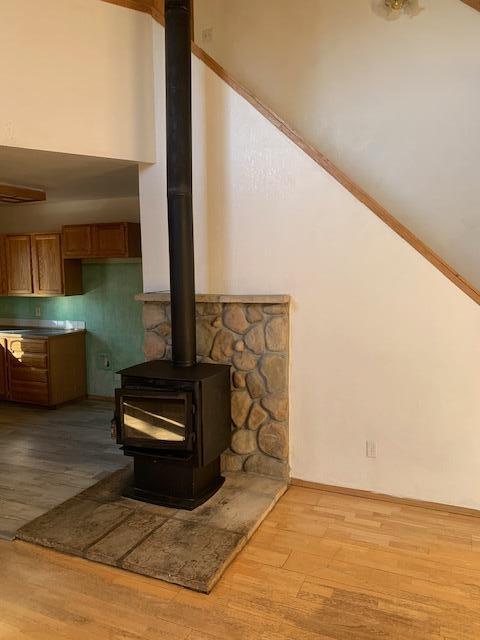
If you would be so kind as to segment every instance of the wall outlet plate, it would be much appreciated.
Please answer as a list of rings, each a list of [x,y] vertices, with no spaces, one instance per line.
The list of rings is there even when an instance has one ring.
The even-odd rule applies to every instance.
[[[208,43],[212,42],[213,38],[213,28],[209,27],[211,28],[206,28],[202,30],[202,34],[201,35],[203,44],[204,43]]]
[[[109,371],[113,368],[112,363],[111,355],[109,353],[105,352],[106,353],[97,353],[96,359],[97,361],[97,368],[101,370]]]
[[[371,440],[367,440],[366,443],[366,457],[369,458],[376,458],[377,456],[377,446],[375,441]]]
[[[39,306],[35,306],[35,316],[36,318],[40,318],[41,316],[41,307]]]

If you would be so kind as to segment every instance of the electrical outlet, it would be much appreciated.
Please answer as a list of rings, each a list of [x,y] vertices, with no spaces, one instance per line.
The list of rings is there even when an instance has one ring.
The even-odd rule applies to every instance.
[[[106,353],[98,353],[97,356],[97,368],[102,370],[106,370],[107,371],[112,369],[112,364],[110,354]]]
[[[36,318],[40,318],[41,316],[41,308],[40,306],[36,306],[35,309],[35,316]]]
[[[207,28],[203,30],[202,31],[202,42],[205,43],[211,43],[213,39],[213,28]]]
[[[367,440],[366,443],[366,457],[369,458],[376,458],[377,456],[377,446],[375,441],[371,440]]]

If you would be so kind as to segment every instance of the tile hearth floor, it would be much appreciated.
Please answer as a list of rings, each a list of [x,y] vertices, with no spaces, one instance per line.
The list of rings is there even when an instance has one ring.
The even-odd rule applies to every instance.
[[[113,411],[113,404],[102,401],[85,400],[73,403],[54,410],[2,402],[0,404],[0,538],[12,539],[18,528],[94,484],[105,475],[125,466],[126,458],[110,437],[110,422]]]
[[[208,594],[233,558],[237,555],[287,488],[287,481],[243,473],[226,474],[226,480],[222,488],[203,505],[191,512],[142,503],[122,496],[121,492],[131,480],[131,467],[128,466],[21,528],[17,533],[18,539],[28,542],[183,586]]]

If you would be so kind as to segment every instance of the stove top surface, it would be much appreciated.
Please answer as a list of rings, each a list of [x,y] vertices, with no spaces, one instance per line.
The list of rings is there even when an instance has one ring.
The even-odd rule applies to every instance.
[[[136,365],[117,372],[123,376],[127,376],[144,378],[170,380],[185,381],[196,381],[216,376],[221,374],[226,370],[230,370],[229,365],[222,364],[198,363],[191,367],[179,367],[174,365],[171,361],[165,360],[154,360]]]

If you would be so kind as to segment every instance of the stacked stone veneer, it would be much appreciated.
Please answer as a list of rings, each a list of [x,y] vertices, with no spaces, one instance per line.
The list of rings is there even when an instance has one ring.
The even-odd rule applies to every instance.
[[[223,456],[222,462],[224,470],[253,472],[276,477],[288,477],[289,470],[288,461],[289,448],[288,427],[288,376],[289,304],[286,296],[255,298],[240,302],[207,301],[211,298],[221,301],[221,297],[197,296],[197,352],[199,361],[231,364],[231,386],[232,430],[231,447]],[[143,315],[145,331],[144,351],[147,359],[171,359],[171,329],[169,300],[155,299],[155,294],[145,294],[137,297],[145,302]],[[281,302],[273,302],[277,297]]]

